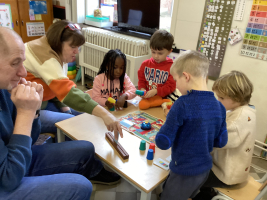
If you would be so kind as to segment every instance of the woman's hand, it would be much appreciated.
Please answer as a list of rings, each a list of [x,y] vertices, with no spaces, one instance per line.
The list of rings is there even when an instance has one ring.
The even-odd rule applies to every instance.
[[[123,137],[122,129],[120,123],[111,113],[101,106],[99,105],[98,105],[93,109],[92,114],[101,118],[104,122],[109,132],[110,131],[114,131],[114,136],[117,141],[120,134],[121,137]]]
[[[72,114],[70,107],[66,107],[68,106],[64,107],[61,107],[60,109],[63,113]]]
[[[102,117],[103,120],[107,128],[110,132],[113,132],[114,130],[114,137],[117,142],[120,134],[121,139],[122,137],[123,139],[123,135],[121,126],[119,121],[111,114],[107,115],[106,115]]]
[[[105,103],[105,104],[108,108],[109,109],[113,108],[114,106],[115,105],[107,100]]]
[[[114,136],[116,141],[117,140],[118,142],[119,135],[119,133],[122,138],[123,136],[120,122],[108,111],[106,109],[99,105],[97,105],[93,110],[92,115],[102,118],[109,132],[110,131],[114,131]]]
[[[120,108],[124,108],[123,107],[125,103],[125,102],[128,98],[127,94],[122,94],[118,99],[115,105],[116,110],[119,110]]]

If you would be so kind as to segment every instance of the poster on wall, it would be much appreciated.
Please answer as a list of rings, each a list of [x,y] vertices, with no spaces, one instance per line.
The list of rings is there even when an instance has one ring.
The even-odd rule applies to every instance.
[[[250,15],[245,34],[241,51],[241,55],[257,59],[263,60],[267,61],[267,1],[259,0],[253,0],[253,4],[251,10]]]
[[[30,9],[33,9],[34,10],[34,14],[47,14],[47,5],[46,1],[29,1],[29,5]]]
[[[228,40],[229,33],[231,29],[231,26],[235,10],[236,0],[206,0],[204,12],[198,41],[197,50],[203,53],[208,57],[210,61],[209,74],[209,78],[215,80],[219,77],[224,57]]]
[[[45,35],[45,29],[44,22],[33,22],[31,23],[26,23],[27,31],[27,35],[28,37],[41,36]]]
[[[12,29],[13,29],[12,16],[10,4],[8,4],[0,3],[0,27],[6,27]]]

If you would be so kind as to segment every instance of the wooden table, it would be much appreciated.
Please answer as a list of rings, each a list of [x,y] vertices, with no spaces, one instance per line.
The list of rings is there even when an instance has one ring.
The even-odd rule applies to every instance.
[[[64,141],[64,134],[73,139],[74,140],[84,140],[92,142],[94,145],[96,154],[99,158],[103,162],[131,184],[141,191],[141,200],[147,200],[151,199],[151,192],[165,180],[169,172],[153,164],[153,161],[146,160],[147,151],[149,147],[148,142],[146,145],[146,151],[140,151],[139,148],[141,139],[134,135],[124,130],[123,131],[124,137],[119,139],[120,143],[129,154],[129,159],[124,161],[120,156],[108,142],[105,138],[106,127],[103,122],[102,119],[88,114],[83,114],[57,123],[56,124],[58,130],[57,135],[59,143],[60,142]],[[144,111],[150,114],[165,121],[166,120],[161,107],[156,107]],[[128,107],[122,111],[118,111],[112,112],[117,118],[139,109],[130,103]],[[160,158],[165,159],[171,154],[171,150],[163,151],[156,147],[154,159]]]

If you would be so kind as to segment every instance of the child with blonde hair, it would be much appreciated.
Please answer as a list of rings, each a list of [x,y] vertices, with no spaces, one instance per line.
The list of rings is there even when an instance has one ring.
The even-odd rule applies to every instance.
[[[253,151],[256,132],[256,111],[254,107],[249,104],[253,90],[253,85],[244,73],[237,71],[232,71],[224,75],[215,81],[212,89],[216,94],[219,100],[224,106],[228,112],[226,114],[226,119],[228,135],[228,143],[222,149],[216,149],[212,152],[213,162],[213,167],[207,180],[201,189],[201,191],[194,200],[201,199],[210,199],[214,196],[212,187],[218,187],[225,188],[246,181],[248,177]]]
[[[213,92],[208,91],[206,81],[209,66],[209,62],[205,55],[199,52],[190,50],[180,54],[170,69],[171,74],[176,82],[176,86],[182,94],[174,103],[169,112],[165,123],[160,130],[155,138],[156,144],[160,149],[166,150],[172,148],[170,168],[170,173],[163,186],[163,191],[161,195],[161,200],[186,200],[193,197],[197,194],[199,189],[205,182],[212,167],[212,158],[210,154],[214,147],[222,147],[226,145],[227,141],[227,134],[225,118],[226,116],[226,111],[224,107],[215,97]]]

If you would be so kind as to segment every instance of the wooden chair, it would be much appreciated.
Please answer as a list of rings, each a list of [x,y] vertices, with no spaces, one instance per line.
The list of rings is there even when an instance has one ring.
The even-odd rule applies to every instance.
[[[214,200],[260,200],[266,193],[267,195],[267,172],[260,180],[256,180],[252,177],[250,175],[248,179],[245,183],[239,184],[231,188],[214,188],[218,193],[219,194],[211,199]],[[262,143],[256,140],[255,143],[255,147],[259,148],[265,151],[267,151],[267,150],[257,145],[256,143],[259,143],[264,146],[267,146],[267,144]]]
[[[231,188],[215,188],[215,189],[218,193],[219,194],[211,199],[214,200],[259,200],[264,196],[262,195],[267,194],[267,187],[265,187],[267,182],[267,173],[266,173],[263,178],[257,181],[252,177],[250,175],[246,183],[239,184]]]

